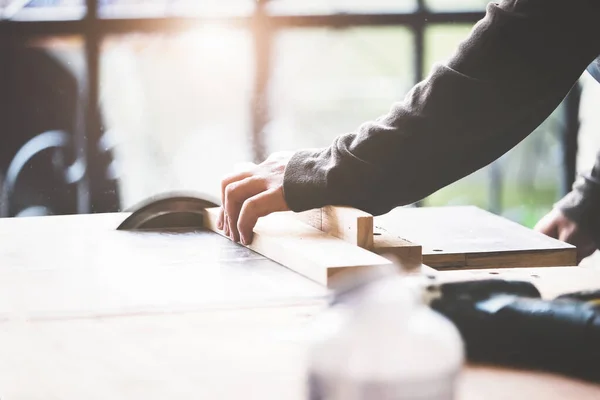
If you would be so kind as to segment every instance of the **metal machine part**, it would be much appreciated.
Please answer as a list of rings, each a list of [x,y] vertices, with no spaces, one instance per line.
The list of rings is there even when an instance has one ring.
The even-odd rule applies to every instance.
[[[199,229],[203,227],[204,209],[219,206],[220,202],[217,198],[203,193],[193,192],[167,192],[149,198],[135,205],[128,210],[132,213],[118,226],[117,230],[150,230],[173,229]]]

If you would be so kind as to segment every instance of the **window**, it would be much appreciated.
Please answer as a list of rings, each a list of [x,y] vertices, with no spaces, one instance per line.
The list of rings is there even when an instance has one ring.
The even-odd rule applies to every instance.
[[[395,101],[401,100],[411,87],[428,73],[433,64],[450,56],[458,43],[466,37],[474,23],[482,17],[488,0],[17,0],[1,0],[0,33],[14,33],[16,37],[64,37],[68,35],[82,38],[83,44],[70,52],[61,47],[59,59],[75,68],[82,86],[80,129],[74,132],[76,153],[81,155],[88,170],[79,187],[79,211],[112,211],[126,207],[150,195],[175,188],[202,190],[215,187],[236,162],[262,159],[271,151],[328,145],[336,135],[355,130],[361,123],[384,115]],[[548,209],[561,193],[562,144],[560,137],[565,130],[564,107],[560,108],[530,137],[497,162],[430,196],[424,205],[475,204],[529,225]],[[88,6],[99,13],[86,13]]]
[[[414,58],[412,34],[408,29],[401,27],[362,27],[337,30],[322,28],[306,28],[281,31],[277,34],[273,51],[274,60],[269,94],[271,119],[265,130],[268,152],[304,147],[320,147],[329,145],[336,136],[356,129],[363,122],[374,119],[388,111],[392,103],[402,98],[412,85]],[[390,47],[397,50],[390,53]]]
[[[475,205],[514,220],[531,227],[548,211],[560,196],[562,182],[560,178],[562,165],[561,135],[562,114],[564,110],[561,106],[533,133],[525,140],[497,161],[433,194],[425,201],[426,205],[434,206],[457,205]],[[448,58],[461,41],[470,33],[471,25],[432,25],[427,28],[425,38],[425,69],[430,69],[433,63]]]
[[[472,11],[479,11],[484,10],[486,5],[492,1],[488,0],[463,0],[459,1],[453,0],[426,0],[426,5],[431,11],[440,12]]]
[[[303,15],[301,14],[312,15],[317,14],[354,13],[372,13],[376,12],[385,13],[412,12],[417,10],[417,0],[405,0],[401,1],[395,0],[371,0],[367,1],[361,0],[273,0],[268,3],[268,10],[274,14]]]
[[[49,21],[54,20],[75,20],[83,18],[86,11],[85,0],[2,0],[0,3],[0,19],[6,19],[24,21],[28,21],[45,20]]]
[[[219,187],[220,178],[229,171],[233,164],[254,159],[251,144],[251,108],[253,69],[251,38],[247,31],[223,26],[206,26],[197,30],[167,35],[155,34],[112,36],[103,41],[101,56],[100,83],[101,107],[105,134],[113,145],[118,168],[121,198],[124,205],[131,205],[148,196],[168,190],[185,189],[205,191]]]
[[[182,16],[191,17],[195,16],[228,17],[251,14],[254,9],[254,2],[250,0],[178,0],[101,0],[99,3],[99,16],[106,18],[129,18]]]

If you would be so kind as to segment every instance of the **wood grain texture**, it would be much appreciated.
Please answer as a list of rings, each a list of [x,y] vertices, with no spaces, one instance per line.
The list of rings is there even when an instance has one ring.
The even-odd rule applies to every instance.
[[[127,213],[10,219],[0,219],[0,327],[0,397],[8,399],[114,400],[137,399],[306,400],[306,352],[310,342],[310,324],[326,305],[325,288],[241,246],[210,232],[119,232],[115,230]],[[600,386],[550,374],[482,366],[466,366],[461,375],[457,400],[502,399],[560,400],[568,398],[587,400],[600,398]],[[468,271],[473,279],[493,273],[508,274],[529,274],[548,296],[585,288],[598,280],[598,270],[581,271],[577,268],[540,268],[528,270]],[[467,271],[434,271],[449,279]]]
[[[299,219],[313,227],[347,242],[365,249],[373,249],[373,215],[354,208],[339,206],[327,206],[322,208],[311,210],[296,214]]]
[[[387,214],[375,218],[375,225],[383,227],[390,232],[408,241],[422,246],[423,263],[437,269],[481,268],[567,266],[576,266],[576,247],[551,238],[506,219],[492,214],[476,207],[465,207],[446,207],[398,208]]]
[[[339,207],[327,206],[322,209],[322,225],[321,230],[329,234],[344,240],[359,247],[369,250],[373,249],[373,216],[365,212],[349,207]]]
[[[394,235],[380,227],[375,227],[374,232],[374,242],[372,251],[389,259],[400,265],[403,269],[408,271],[420,268],[423,262],[422,253],[422,246],[409,242]]]
[[[391,264],[390,260],[333,236],[300,221],[290,213],[275,213],[260,219],[254,229],[254,238],[248,248],[327,287],[336,274],[350,274],[351,270],[358,271]],[[205,220],[206,228],[223,235],[216,225],[219,208],[206,209]]]
[[[322,208],[313,209],[298,213],[295,213],[294,216],[303,222],[319,230],[323,231],[322,220],[323,220],[322,213]]]
[[[412,270],[419,267],[422,263],[422,255],[421,246],[402,239],[380,227],[374,227],[374,219],[372,215],[363,211],[350,207],[329,206],[311,210],[300,213],[294,214],[301,221],[328,234],[383,256],[397,263],[401,264],[403,268]]]

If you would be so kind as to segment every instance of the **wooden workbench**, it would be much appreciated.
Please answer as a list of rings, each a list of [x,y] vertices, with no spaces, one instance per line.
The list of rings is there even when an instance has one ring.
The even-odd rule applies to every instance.
[[[306,331],[313,317],[324,307],[327,290],[315,283],[215,234],[206,232],[186,233],[142,233],[114,231],[127,214],[118,214],[11,219],[0,220],[0,355],[0,399],[7,399],[292,399],[304,399],[304,356],[307,344]],[[600,399],[600,386],[552,375],[479,366],[467,366],[461,378],[458,399]],[[457,274],[509,274],[534,280],[546,296],[551,297],[563,291],[600,287],[600,273],[588,269],[570,267],[469,272],[459,271],[442,272],[449,279],[455,279]]]

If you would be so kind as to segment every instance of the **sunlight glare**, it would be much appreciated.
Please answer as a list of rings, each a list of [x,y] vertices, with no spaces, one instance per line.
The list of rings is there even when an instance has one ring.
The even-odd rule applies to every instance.
[[[200,27],[182,35],[182,39],[189,48],[193,50],[194,54],[215,53],[223,54],[235,52],[234,40],[232,40],[232,36],[235,37],[235,30],[225,24],[216,22],[214,23],[205,23]]]

